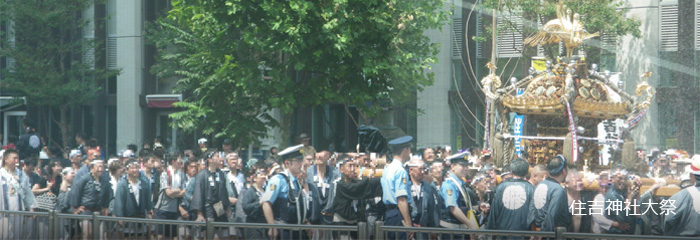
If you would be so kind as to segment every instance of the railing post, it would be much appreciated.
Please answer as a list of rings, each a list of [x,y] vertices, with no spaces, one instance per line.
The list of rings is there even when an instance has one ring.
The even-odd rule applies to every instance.
[[[562,227],[557,227],[553,230],[555,230],[555,238],[558,240],[564,240],[564,236],[563,235],[566,230],[566,228]]]
[[[64,238],[64,234],[62,226],[63,221],[59,215],[60,213],[60,211],[55,211],[54,220],[51,224],[52,224],[54,228],[54,232],[56,239],[60,238]]]
[[[214,235],[215,231],[214,232],[214,227],[212,224],[212,222],[215,220],[212,218],[207,218],[206,221],[206,238],[209,239],[214,239]]]
[[[100,235],[100,229],[99,222],[97,218],[99,216],[100,212],[93,212],[92,219],[92,231],[93,239],[102,239],[102,237]]]
[[[382,221],[376,221],[375,224],[375,232],[374,239],[379,239],[383,240],[384,239],[384,235],[383,228],[384,222]]]
[[[366,222],[358,222],[358,239],[368,239],[367,224]]]
[[[56,218],[55,217],[55,210],[50,210],[49,213],[46,223],[48,227],[48,232],[46,237],[49,239],[55,239],[59,238],[55,235],[55,231],[54,222]]]

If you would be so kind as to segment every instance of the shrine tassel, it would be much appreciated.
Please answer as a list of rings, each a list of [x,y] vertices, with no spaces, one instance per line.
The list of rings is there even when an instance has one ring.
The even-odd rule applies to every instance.
[[[576,129],[574,118],[570,105],[567,99],[565,98],[564,97],[564,102],[566,107],[569,121],[570,129],[572,136],[572,162],[576,164],[578,157],[578,145]]]

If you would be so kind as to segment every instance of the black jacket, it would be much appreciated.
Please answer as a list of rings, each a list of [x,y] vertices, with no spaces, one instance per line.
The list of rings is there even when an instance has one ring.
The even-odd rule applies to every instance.
[[[240,201],[243,208],[243,210],[246,215],[246,223],[266,223],[266,221],[262,208],[260,204],[260,199],[263,193],[264,192],[258,192],[253,186],[243,191]]]
[[[123,178],[119,180],[114,200],[114,207],[112,214],[118,217],[145,217],[146,211],[154,209],[153,203],[150,198],[151,194],[150,189],[147,182],[141,181],[139,183],[139,192],[137,197],[132,191],[127,179]],[[138,203],[136,202],[136,198],[138,198]]]
[[[213,173],[211,173],[206,169],[196,175],[193,196],[190,206],[190,211],[202,211],[205,217],[210,218],[216,218],[214,210],[212,206],[221,200],[224,209],[232,207],[228,198],[228,192],[225,184],[227,183],[226,178],[226,174],[219,170]]]
[[[422,181],[421,186],[422,198],[420,207],[416,206],[416,201],[411,201],[411,217],[417,216],[419,208],[421,210],[420,217],[416,223],[424,227],[439,227],[440,216],[440,212],[441,206],[443,207],[444,203],[435,187],[431,184],[425,181]],[[410,189],[412,182],[408,184]]]
[[[377,185],[381,185],[380,178],[370,178],[372,179],[354,180],[351,182],[345,182],[341,179],[336,180],[331,187],[331,192],[329,196],[329,200],[332,204],[324,209],[323,212],[336,214],[348,220],[360,220],[365,205],[360,202],[359,201],[372,197],[375,193],[370,190],[376,189]],[[353,201],[358,201],[354,206],[353,205]]]
[[[319,201],[321,194],[320,190],[313,184],[307,183],[308,185],[309,191],[307,211],[307,215],[306,217],[309,222],[313,224],[320,224],[321,218],[321,201]]]

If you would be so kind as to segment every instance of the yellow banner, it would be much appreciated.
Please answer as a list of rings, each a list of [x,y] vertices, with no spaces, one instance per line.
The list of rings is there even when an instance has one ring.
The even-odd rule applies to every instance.
[[[546,66],[545,62],[546,62],[544,58],[540,59],[532,59],[531,64],[531,65],[535,70],[540,71],[544,71],[546,70]]]

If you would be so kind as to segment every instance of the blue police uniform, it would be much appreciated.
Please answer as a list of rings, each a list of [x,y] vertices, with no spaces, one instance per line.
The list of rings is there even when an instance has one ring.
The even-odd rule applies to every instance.
[[[285,171],[274,176],[267,182],[267,186],[261,199],[262,203],[266,201],[271,203],[275,221],[284,224],[301,224],[306,214],[303,192],[299,183],[296,177],[286,170]],[[281,239],[297,239],[301,238],[305,239],[306,231],[297,232],[299,231],[291,232],[288,230],[281,230]]]
[[[397,206],[398,200],[397,202],[398,197],[406,197],[407,203],[411,203],[412,197],[408,194],[410,190],[408,186],[409,179],[406,171],[400,159],[395,158],[384,170],[381,179],[381,183],[383,191],[383,202],[386,207],[385,218],[385,225],[390,226],[403,226],[402,221],[403,218]],[[404,145],[410,143],[413,137],[405,136],[393,140],[388,143],[390,145]],[[406,233],[404,232],[399,233],[393,232],[389,232],[387,236],[391,239],[406,239]]]
[[[381,179],[381,183],[383,191],[383,202],[386,207],[385,218],[385,225],[390,226],[402,226],[402,216],[397,206],[397,201],[398,197],[406,197],[407,202],[411,203],[411,198],[408,194],[408,175],[402,165],[401,161],[397,159],[394,159],[389,166],[384,169],[382,178]],[[406,239],[405,233],[398,233],[398,239]],[[389,238],[393,239],[393,232],[389,233]]]
[[[468,207],[463,195],[460,193],[465,191],[463,187],[465,183],[453,173],[450,172],[448,177],[443,183],[440,192],[441,197],[444,199],[445,208],[441,210],[442,221],[453,224],[464,224],[455,218],[449,210],[449,207],[456,207],[460,209],[464,212],[468,211]],[[455,182],[458,184],[457,186]]]
[[[444,207],[440,210],[441,214],[440,226],[453,229],[458,228],[466,229],[467,228],[465,224],[458,220],[449,210],[450,207],[455,207],[466,214],[469,208],[462,192],[466,192],[464,188],[465,183],[453,173],[450,172],[448,177],[442,184],[440,191],[440,195],[444,201]],[[443,234],[443,239],[462,239],[463,235],[455,235]],[[469,238],[467,235],[465,238]]]
[[[440,195],[443,199],[444,205],[441,210],[441,214],[440,226],[445,228],[458,229],[464,229],[468,226],[456,218],[450,211],[450,207],[455,207],[466,215],[467,215],[468,211],[472,211],[469,204],[475,205],[474,199],[470,199],[469,194],[465,186],[465,182],[461,178],[457,177],[454,173],[450,172],[440,187]],[[465,159],[469,159],[469,153],[466,151],[448,157],[447,159],[452,164],[460,164],[467,165],[470,163]],[[455,235],[443,234],[442,239],[469,239],[469,235]]]
[[[307,211],[305,202],[306,198],[301,185],[295,176],[286,170],[272,177],[266,184],[265,191],[261,198],[261,202],[269,202],[271,205],[272,212],[275,223],[280,224],[303,224]],[[290,147],[285,149],[278,154],[282,161],[288,160],[293,161],[302,161],[303,146],[302,144]],[[307,239],[306,231],[299,231],[281,230],[281,239]]]

